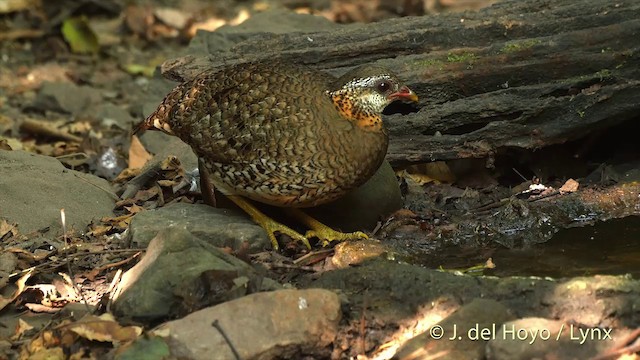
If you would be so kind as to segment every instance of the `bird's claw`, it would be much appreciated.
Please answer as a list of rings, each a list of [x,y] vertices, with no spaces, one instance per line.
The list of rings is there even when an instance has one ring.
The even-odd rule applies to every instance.
[[[314,237],[322,240],[322,246],[325,247],[329,245],[333,241],[342,241],[351,240],[366,239],[370,238],[364,233],[359,231],[355,232],[347,233],[339,232],[327,227],[320,230],[308,230],[305,235],[306,239]]]
[[[278,241],[275,236],[275,233],[285,234],[294,240],[302,242],[307,248],[307,249],[311,249],[311,246],[307,237],[302,235],[294,230],[290,228],[285,225],[272,220],[272,221],[267,224],[263,226],[272,244],[274,250],[278,251],[279,247]]]

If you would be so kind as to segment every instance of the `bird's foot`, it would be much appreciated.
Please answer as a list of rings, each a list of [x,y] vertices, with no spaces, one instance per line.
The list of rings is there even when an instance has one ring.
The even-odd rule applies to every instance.
[[[278,250],[279,245],[275,236],[275,232],[282,234],[284,234],[290,237],[294,240],[302,242],[309,250],[311,247],[307,237],[302,235],[294,230],[285,225],[278,222],[270,218],[266,217],[266,219],[262,219],[261,221],[257,221],[260,226],[267,232],[267,235],[271,242],[274,250]]]
[[[252,219],[266,231],[268,237],[272,244],[274,250],[279,250],[279,245],[274,233],[286,234],[294,240],[301,241],[308,249],[312,249],[307,238],[289,227],[272,219],[260,211],[245,199],[239,196],[231,195],[226,196],[253,218]]]
[[[321,240],[323,247],[327,246],[333,241],[339,241],[366,239],[370,238],[364,233],[359,231],[356,232],[346,233],[334,230],[327,226],[322,227],[317,227],[313,230],[306,231],[305,237],[308,238],[315,237]]]

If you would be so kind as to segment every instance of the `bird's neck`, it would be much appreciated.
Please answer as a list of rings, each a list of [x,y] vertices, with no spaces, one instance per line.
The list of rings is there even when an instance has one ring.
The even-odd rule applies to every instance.
[[[380,114],[372,109],[366,102],[358,101],[359,97],[349,91],[341,88],[340,90],[328,93],[335,107],[343,118],[354,123],[357,127],[369,132],[380,132],[384,131],[382,120]]]

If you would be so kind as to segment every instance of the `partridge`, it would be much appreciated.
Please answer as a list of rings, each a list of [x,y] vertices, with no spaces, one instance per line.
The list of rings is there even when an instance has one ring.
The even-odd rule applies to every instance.
[[[380,116],[386,106],[396,100],[416,102],[418,97],[390,71],[378,66],[361,66],[337,78],[328,74],[290,63],[268,61],[234,65],[221,69],[206,71],[174,88],[150,116],[137,129],[155,129],[180,138],[192,148],[200,160],[201,168],[216,188],[245,211],[266,230],[275,250],[279,247],[274,233],[284,233],[310,247],[308,238],[317,237],[324,243],[366,237],[363,232],[345,233],[334,230],[303,213],[299,208],[311,207],[333,201],[367,181],[377,170],[385,158],[389,137]],[[312,229],[303,235],[261,213],[249,200],[291,209],[292,215]]]

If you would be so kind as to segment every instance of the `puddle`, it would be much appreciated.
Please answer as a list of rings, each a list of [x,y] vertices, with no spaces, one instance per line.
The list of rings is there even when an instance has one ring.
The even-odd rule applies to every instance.
[[[554,235],[552,239],[546,243],[519,249],[509,249],[501,247],[478,249],[468,249],[457,247],[441,249],[424,261],[423,265],[435,268],[442,266],[449,269],[466,268],[483,262],[490,256],[496,265],[495,269],[485,271],[485,275],[506,276],[547,276],[556,278],[605,274],[613,275],[630,274],[640,279],[640,216],[631,216],[624,218],[601,222],[591,226],[578,227],[563,230]]]
[[[559,277],[585,276],[600,274],[609,274],[614,275],[630,273],[636,278],[640,277],[640,217],[631,216],[624,218],[601,222],[594,225],[567,229],[558,232],[549,242],[526,249],[513,250],[505,249],[497,249],[493,255],[494,262],[499,266],[490,272],[497,276],[516,275],[529,275]]]

